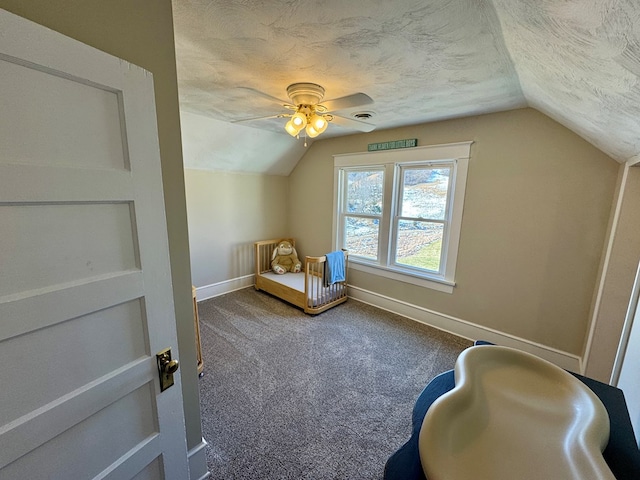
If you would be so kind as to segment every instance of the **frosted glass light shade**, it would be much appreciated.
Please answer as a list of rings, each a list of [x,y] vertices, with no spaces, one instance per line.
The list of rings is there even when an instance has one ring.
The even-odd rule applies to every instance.
[[[285,125],[285,129],[290,135],[294,137],[298,135],[301,129],[302,128],[296,128],[296,127],[292,122],[290,119]]]
[[[321,132],[317,131],[313,126],[312,124],[308,124],[306,128],[306,132],[309,137],[314,138],[318,136]]]
[[[299,111],[298,110],[291,118],[291,122],[296,128],[300,129],[304,128],[307,124],[307,118],[305,114]]]
[[[315,114],[311,117],[310,121],[310,125],[314,128],[313,129],[318,132],[318,134],[322,133],[326,130],[328,123],[325,118],[319,115]]]

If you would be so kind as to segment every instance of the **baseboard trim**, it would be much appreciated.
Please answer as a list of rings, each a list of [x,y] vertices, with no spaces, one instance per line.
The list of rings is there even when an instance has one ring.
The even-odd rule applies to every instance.
[[[198,302],[204,300],[251,286],[255,284],[255,279],[253,274],[239,277],[208,285],[196,288],[196,297]]]
[[[431,310],[350,285],[348,292],[349,297],[356,300],[408,318],[413,320],[470,340],[485,340],[500,345],[516,348],[538,356],[551,362],[565,369],[578,373],[583,373],[582,359],[578,356],[550,347],[457,318],[452,316]]]
[[[210,478],[210,473],[208,470],[206,459],[206,449],[207,443],[203,437],[201,442],[188,452],[188,460],[190,472],[190,480],[204,480]]]

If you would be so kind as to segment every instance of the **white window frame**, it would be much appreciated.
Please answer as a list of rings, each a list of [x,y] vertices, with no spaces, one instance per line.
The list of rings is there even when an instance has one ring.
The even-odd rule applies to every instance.
[[[343,179],[346,171],[369,168],[384,168],[383,214],[380,223],[378,260],[374,261],[353,255],[349,260],[350,268],[376,275],[437,290],[446,293],[453,293],[466,185],[471,145],[473,141],[393,150],[334,155],[334,192],[332,240],[334,249],[342,248],[344,235],[341,210],[346,192]],[[450,202],[447,208],[447,222],[448,228],[444,235],[442,248],[443,252],[440,272],[432,272],[396,265],[393,253],[395,246],[394,217],[399,199],[400,185],[399,171],[402,166],[410,167],[412,163],[416,165],[429,164],[435,166],[443,164],[452,165],[452,175],[450,187]]]

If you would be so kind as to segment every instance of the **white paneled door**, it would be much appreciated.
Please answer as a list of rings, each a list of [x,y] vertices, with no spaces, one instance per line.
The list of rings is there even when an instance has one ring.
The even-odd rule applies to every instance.
[[[177,372],[174,386],[160,393],[156,353],[171,346],[174,359],[178,355],[161,176],[152,75],[142,69],[4,11],[0,10],[0,479],[188,479],[188,470],[180,376]]]

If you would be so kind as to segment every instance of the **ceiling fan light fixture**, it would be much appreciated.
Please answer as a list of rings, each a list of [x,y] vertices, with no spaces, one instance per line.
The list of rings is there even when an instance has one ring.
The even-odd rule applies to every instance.
[[[292,122],[292,120],[289,120],[285,125],[285,129],[291,136],[295,137],[299,134],[300,130],[304,127],[297,128]]]
[[[321,132],[320,132],[314,128],[312,124],[308,124],[306,128],[306,132],[307,134],[310,138],[314,138],[318,136]]]
[[[327,128],[328,124],[327,120],[322,115],[314,114],[311,118],[309,124],[310,122],[311,127],[320,134],[324,132]]]
[[[295,128],[296,127],[299,130],[305,127],[308,123],[306,114],[299,110],[291,117],[291,122]]]
[[[292,103],[281,104],[293,113],[280,114],[276,117],[285,117],[289,119],[284,126],[285,130],[293,137],[297,137],[305,133],[305,147],[306,145],[306,137],[314,138],[323,133],[334,119],[341,119],[337,123],[341,126],[367,132],[372,130],[374,126],[363,121],[359,118],[353,120],[337,115],[335,116],[329,112],[349,109],[352,110],[357,107],[372,104],[373,100],[367,95],[363,93],[358,93],[323,102],[325,90],[322,86],[312,83],[295,83],[287,86],[287,93]],[[362,118],[369,118],[368,115]]]

